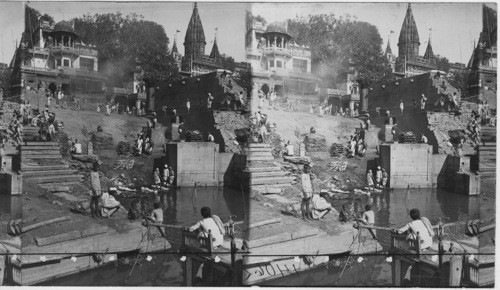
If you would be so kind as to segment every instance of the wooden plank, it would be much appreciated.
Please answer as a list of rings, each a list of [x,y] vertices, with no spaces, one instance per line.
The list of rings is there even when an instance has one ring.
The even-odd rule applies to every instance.
[[[81,237],[83,238],[96,235],[103,234],[109,232],[110,229],[107,226],[99,225],[92,224],[90,227],[81,231]]]
[[[81,231],[76,230],[74,231],[68,232],[53,236],[45,237],[35,237],[38,246],[43,246],[58,243],[67,241],[81,238]]]
[[[254,222],[250,224],[248,228],[250,229],[266,225],[277,223],[281,222],[281,218],[272,218],[274,219],[263,220],[265,221]]]
[[[267,245],[275,244],[291,240],[291,234],[289,233],[280,233],[280,234],[268,237],[261,238],[256,240],[251,240],[247,242],[247,244],[250,249]]]

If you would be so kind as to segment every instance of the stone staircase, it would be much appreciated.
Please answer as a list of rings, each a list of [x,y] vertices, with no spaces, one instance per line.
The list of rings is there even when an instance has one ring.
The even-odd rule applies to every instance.
[[[280,187],[290,185],[296,178],[287,175],[287,172],[281,170],[281,167],[274,162],[274,158],[271,153],[272,149],[270,144],[262,143],[250,143],[245,149],[245,153],[247,157],[247,167],[244,173],[249,181],[251,189],[259,191],[264,194],[267,193],[277,193],[281,192]]]
[[[20,153],[21,155],[21,170],[23,173],[23,181],[35,183],[51,191],[65,191],[69,190],[69,186],[78,184],[83,176],[72,169],[64,161],[60,151],[59,143],[55,142],[39,141],[28,141],[31,140],[37,140],[38,136],[38,128],[31,127],[37,129],[36,135],[30,135],[30,127],[27,126],[23,133],[23,137],[24,143],[21,147]]]
[[[479,170],[483,178],[496,178],[496,127],[484,126],[481,129],[481,137],[482,141],[479,147]]]

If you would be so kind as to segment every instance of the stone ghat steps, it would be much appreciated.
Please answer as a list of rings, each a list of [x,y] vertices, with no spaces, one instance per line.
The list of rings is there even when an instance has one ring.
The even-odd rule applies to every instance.
[[[284,172],[280,170],[277,170],[273,171],[255,172],[251,172],[245,171],[249,176],[251,178],[273,177],[281,177],[286,176],[286,172]]]
[[[248,172],[253,173],[270,172],[277,171],[281,171],[281,168],[277,166],[269,166],[258,165],[247,168],[245,171]]]
[[[76,171],[72,169],[63,169],[61,170],[41,170],[29,171],[25,171],[23,172],[23,176],[24,178],[33,177],[41,177],[48,176],[61,175],[59,176],[68,175],[72,175],[76,173]]]
[[[51,142],[33,141],[28,141],[27,143],[26,141],[24,146],[59,146],[59,143],[55,142]]]
[[[255,153],[266,152],[270,152],[270,148],[268,147],[252,147],[250,148],[245,148],[244,151],[247,154]]]
[[[24,180],[28,182],[33,182],[44,186],[51,191],[60,191],[62,186],[70,186],[66,183],[73,183],[77,184],[83,177],[83,175],[72,169],[68,165],[63,163],[63,158],[60,152],[59,144],[56,142],[25,142],[21,150],[21,169],[23,173]]]
[[[48,147],[40,149],[35,149],[28,147],[23,147],[22,150],[22,154],[25,155],[55,155],[59,154],[60,156],[60,152],[59,148],[50,147],[46,146]]]
[[[250,143],[248,146],[248,148],[252,149],[255,148],[267,148],[271,149],[271,145],[267,143]]]
[[[59,153],[55,153],[49,154],[45,153],[29,154],[22,153],[21,156],[21,161],[30,160],[52,159],[61,159],[62,157],[63,156]]]
[[[26,177],[25,180],[35,182],[40,184],[45,183],[50,183],[71,182],[76,182],[80,181],[83,177],[83,175],[79,174],[70,174],[72,175],[67,175],[47,176],[36,176]]]
[[[265,156],[253,156],[253,155],[245,157],[247,158],[247,161],[273,161],[274,159],[274,158],[271,153],[270,157],[269,155]]]
[[[245,154],[249,157],[273,157],[272,153],[267,150],[268,151],[254,152],[248,152]]]
[[[28,172],[37,171],[46,171],[53,170],[57,171],[60,170],[64,170],[69,169],[69,165],[64,164],[56,165],[33,165],[23,164],[21,165],[24,173]]]
[[[261,177],[251,178],[250,181],[251,186],[256,185],[268,185],[285,184],[289,184],[295,180],[295,178],[293,177],[284,176],[282,177]]]
[[[40,146],[35,145],[31,145],[29,146],[23,145],[23,152],[27,150],[41,151],[56,150],[58,151],[60,149],[58,145]]]

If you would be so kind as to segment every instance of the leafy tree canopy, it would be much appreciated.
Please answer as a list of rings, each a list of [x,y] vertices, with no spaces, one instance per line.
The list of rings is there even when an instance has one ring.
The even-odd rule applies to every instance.
[[[99,54],[100,70],[106,74],[113,85],[122,86],[124,80],[130,79],[130,74],[139,68],[144,71],[144,78],[150,85],[165,79],[175,80],[180,78],[176,64],[169,52],[168,46],[169,40],[162,26],[154,22],[143,20],[142,16],[135,14],[125,16],[119,13],[96,14],[92,15],[88,14],[73,20],[75,24],[75,31],[80,37],[83,43],[95,46]]]
[[[342,17],[337,17],[333,14],[321,14],[289,20],[288,25],[288,30],[297,44],[310,46],[312,57],[313,71],[324,79],[325,85],[334,87],[338,83],[345,81],[347,73],[353,69],[357,72],[357,80],[363,88],[373,83],[389,81],[394,79],[390,66],[382,51],[382,39],[376,27],[369,23],[353,20],[350,16]]]
[[[435,56],[437,67],[437,69],[442,71],[449,72],[450,68],[449,60],[445,57],[437,56]]]

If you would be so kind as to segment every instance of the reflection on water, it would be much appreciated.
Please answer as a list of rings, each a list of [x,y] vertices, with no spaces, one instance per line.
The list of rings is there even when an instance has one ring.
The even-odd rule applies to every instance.
[[[92,270],[44,283],[43,285],[60,286],[183,286],[183,263],[176,252],[179,248],[181,240],[181,230],[168,228],[166,232],[169,241],[172,245],[172,249],[167,253],[160,253],[150,254],[153,258],[150,262],[145,259],[147,255],[141,255],[135,267],[136,254],[126,258],[119,259],[114,263]],[[164,214],[164,223],[182,226],[190,226],[202,218],[200,212],[201,207],[208,206],[212,209],[212,213],[218,215],[225,223],[230,215],[237,216],[236,220],[243,220],[248,214],[248,194],[240,191],[227,188],[202,187],[196,188],[186,188],[162,192],[157,195],[151,194],[145,194],[146,208],[151,208],[154,201],[160,201]],[[128,209],[134,198],[119,198],[120,202]]]
[[[348,202],[358,213],[362,213],[367,202],[371,204],[376,216],[375,225],[385,227],[397,228],[402,226],[410,221],[409,212],[412,208],[418,208],[423,216],[428,217],[432,224],[436,224],[439,218],[441,218],[446,223],[479,218],[479,197],[471,197],[441,190],[431,189],[417,189],[403,190],[399,189],[376,194],[370,197],[365,196],[360,199]],[[363,255],[363,260],[358,262],[358,257],[352,256],[342,274],[342,269],[346,264],[347,258],[338,259],[331,261],[326,265],[321,265],[308,271],[277,280],[268,282],[262,285],[301,286],[383,286],[392,286],[391,263],[387,261],[384,253],[369,255]],[[390,244],[390,233],[378,230],[377,237],[386,250]],[[338,209],[347,202],[336,200],[333,205]]]
[[[432,224],[437,224],[439,217],[446,223],[470,219],[478,218],[479,202],[479,198],[450,192],[439,189],[396,189],[391,191],[387,191],[379,194],[375,194],[370,197],[364,196],[360,199],[352,201],[344,201],[338,200],[334,202],[334,206],[340,209],[344,203],[352,204],[356,212],[362,213],[366,204],[371,204],[376,217],[375,225],[386,227],[400,227],[410,221],[409,212],[412,208],[418,208],[422,216],[428,217]]]

